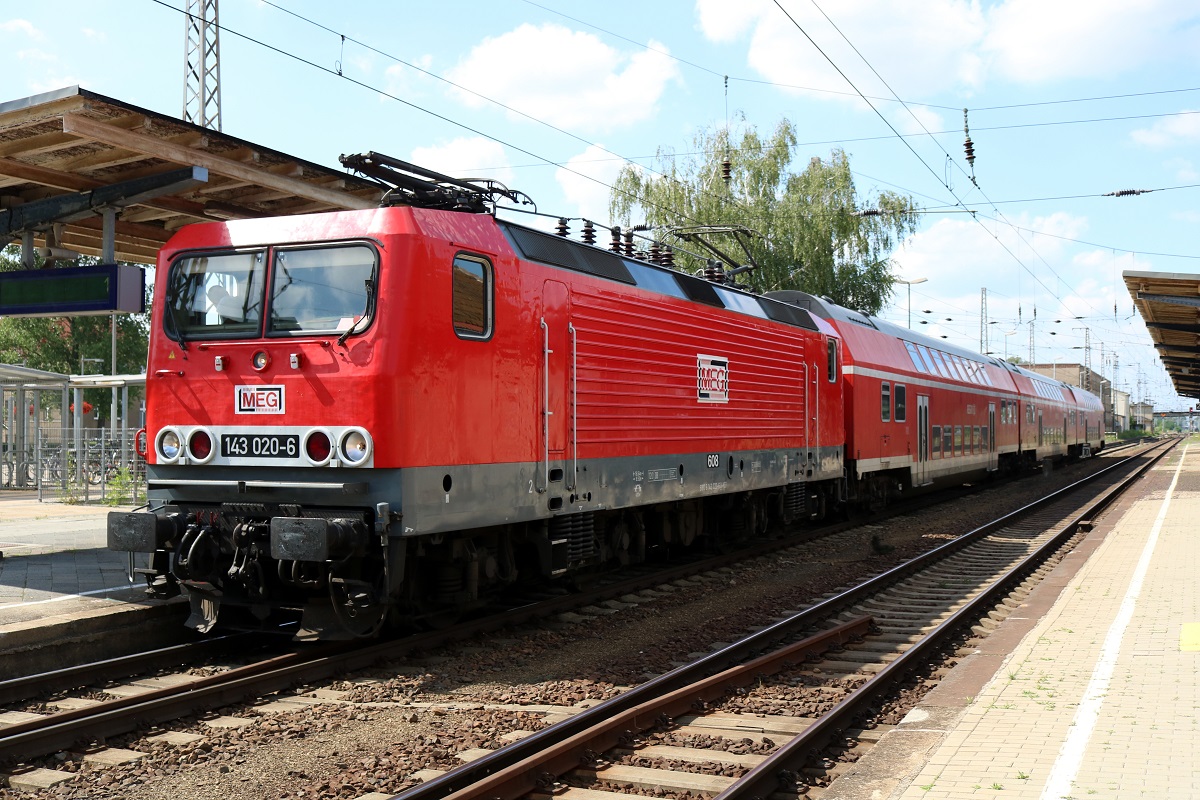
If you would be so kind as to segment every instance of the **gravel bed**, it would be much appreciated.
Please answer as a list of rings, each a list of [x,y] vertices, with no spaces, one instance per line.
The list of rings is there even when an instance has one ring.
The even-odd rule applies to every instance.
[[[412,773],[424,769],[449,769],[460,763],[455,755],[471,748],[494,748],[506,743],[505,734],[543,728],[543,712],[519,707],[540,705],[581,706],[594,704],[671,668],[685,654],[708,651],[715,642],[729,642],[819,596],[889,568],[1010,509],[1078,479],[1094,462],[1056,469],[1052,474],[992,488],[959,502],[798,547],[656,591],[653,598],[595,618],[506,632],[386,665],[326,687],[346,692],[341,701],[270,715],[255,715],[251,705],[219,712],[254,719],[246,728],[214,730],[198,719],[172,724],[168,730],[201,733],[205,739],[185,746],[150,745],[147,731],[107,743],[148,753],[139,763],[121,767],[95,767],[66,752],[35,764],[79,773],[73,781],[32,794],[0,789],[0,798],[175,800],[262,800],[266,798],[353,798],[370,791],[395,793],[417,782]],[[798,676],[794,685],[778,687],[771,696],[736,695],[726,699],[728,710],[766,713],[769,699],[801,698],[815,715],[833,701],[833,695],[816,693]],[[877,722],[896,722],[926,683],[916,678],[904,698],[883,710]],[[685,746],[701,742],[666,731],[648,734],[644,741]],[[749,740],[717,740],[733,752],[763,752],[771,747]]]

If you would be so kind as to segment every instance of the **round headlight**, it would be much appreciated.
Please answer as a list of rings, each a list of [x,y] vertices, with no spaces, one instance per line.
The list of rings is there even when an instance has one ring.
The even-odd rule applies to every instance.
[[[179,456],[182,449],[182,444],[179,436],[177,432],[168,429],[160,433],[158,441],[158,452],[166,461],[175,461]]]
[[[260,350],[255,352],[252,357],[252,367],[257,371],[262,371],[270,364],[270,357],[268,353]]]
[[[347,465],[358,465],[364,463],[370,454],[371,447],[370,442],[364,431],[352,430],[343,436],[340,448],[342,459]]]

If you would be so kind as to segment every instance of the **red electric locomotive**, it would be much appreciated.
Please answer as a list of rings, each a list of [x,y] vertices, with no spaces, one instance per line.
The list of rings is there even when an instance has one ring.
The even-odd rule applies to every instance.
[[[542,581],[612,563],[640,562],[654,548],[761,532],[769,521],[817,517],[850,503],[878,504],[895,494],[1097,449],[1103,444],[1099,400],[1081,391],[796,291],[757,296],[638,259],[615,243],[611,251],[496,219],[491,212],[502,187],[459,181],[373,154],[347,159],[353,167],[391,182],[397,204],[374,210],[195,225],[180,230],[160,252],[147,374],[149,511],[110,514],[109,548],[155,554],[147,577],[154,591],[188,590],[194,629],[211,629],[222,606],[244,609],[262,621],[280,609],[303,610],[301,638],[373,634],[390,618],[432,621],[470,608],[517,580]]]
[[[834,325],[795,306],[494,218],[482,187],[412,168],[396,183],[402,204],[373,210],[194,225],[181,229],[159,253],[147,376],[149,510],[109,516],[109,548],[156,554],[148,580],[163,592],[182,584],[192,600],[191,627],[208,631],[222,607],[239,607],[264,620],[280,609],[303,610],[301,637],[371,635],[390,617],[429,619],[471,607],[517,579],[543,580],[610,562],[639,561],[654,547],[762,530],[769,519],[812,515],[837,497],[845,469],[840,337]]]

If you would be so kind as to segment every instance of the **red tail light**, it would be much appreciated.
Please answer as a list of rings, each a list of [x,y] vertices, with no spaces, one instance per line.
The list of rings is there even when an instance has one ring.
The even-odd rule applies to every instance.
[[[212,440],[208,433],[201,431],[196,431],[191,436],[188,443],[189,450],[193,458],[202,461],[208,459],[212,452]]]
[[[331,442],[327,434],[321,431],[313,431],[308,437],[305,443],[305,448],[308,458],[315,463],[324,463],[329,459],[331,452]]]

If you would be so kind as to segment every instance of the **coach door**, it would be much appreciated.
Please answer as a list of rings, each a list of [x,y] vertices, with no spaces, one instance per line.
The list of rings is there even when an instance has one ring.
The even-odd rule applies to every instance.
[[[542,458],[543,462],[541,490],[547,490],[552,482],[565,481],[566,488],[573,488],[575,480],[573,469],[551,468],[551,461],[564,461],[568,458],[574,458],[572,429],[574,417],[571,401],[574,393],[570,391],[575,353],[575,332],[570,320],[569,292],[565,284],[555,281],[546,281],[544,285],[542,316],[540,321],[543,355],[541,397]]]
[[[917,395],[917,463],[915,481],[916,485],[926,485],[930,480],[927,476],[930,447],[929,396]]]
[[[988,408],[988,428],[984,443],[987,450],[988,466],[988,471],[995,471],[997,468],[997,455],[995,443],[996,439],[996,407],[995,403],[989,403]]]

